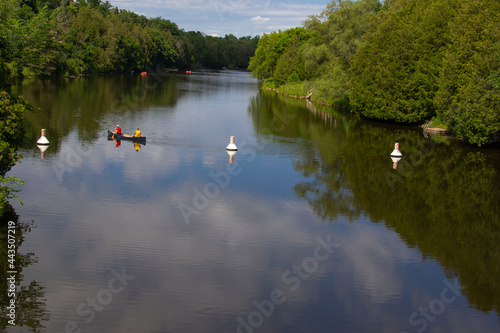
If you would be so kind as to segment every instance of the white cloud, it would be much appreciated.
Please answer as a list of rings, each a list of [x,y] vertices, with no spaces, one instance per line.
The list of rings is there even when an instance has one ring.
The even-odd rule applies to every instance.
[[[260,23],[268,22],[270,20],[267,16],[266,18],[260,16],[256,16],[251,18],[250,17],[250,21]]]
[[[247,0],[189,0],[185,1],[175,0],[144,0],[140,2],[129,0],[111,0],[111,4],[121,9],[144,13],[148,17],[161,17],[170,20],[186,31],[200,31],[208,35],[223,36],[227,34],[233,34],[237,36],[244,36],[261,34],[263,29],[261,24],[273,22],[272,28],[266,26],[264,30],[277,31],[302,26],[302,22],[310,15],[319,14],[326,8],[327,0],[324,4],[312,3],[305,4],[290,2],[279,2],[260,0],[253,1]]]

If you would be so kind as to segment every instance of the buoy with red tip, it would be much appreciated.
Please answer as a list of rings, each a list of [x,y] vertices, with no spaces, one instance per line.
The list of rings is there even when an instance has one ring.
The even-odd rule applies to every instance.
[[[42,129],[41,132],[41,137],[38,139],[37,144],[40,145],[48,145],[49,143],[48,139],[45,136],[45,129]]]
[[[390,156],[393,157],[402,157],[402,155],[400,151],[399,150],[399,144],[397,141],[395,144],[395,147],[393,151]]]
[[[236,151],[238,150],[235,144],[235,137],[233,136],[230,137],[230,142],[228,146],[227,145],[226,150],[231,151]]]

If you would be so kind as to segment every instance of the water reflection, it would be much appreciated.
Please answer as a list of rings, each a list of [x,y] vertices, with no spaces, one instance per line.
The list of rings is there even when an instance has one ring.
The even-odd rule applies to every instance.
[[[58,150],[61,139],[76,129],[80,140],[84,142],[91,143],[101,136],[102,124],[114,119],[126,119],[138,123],[146,107],[153,106],[159,106],[168,108],[174,106],[185,92],[175,88],[180,77],[176,75],[169,75],[165,73],[151,74],[144,78],[136,75],[122,75],[107,77],[95,76],[70,79],[25,80],[13,89],[14,93],[23,94],[26,100],[35,102],[39,110],[28,115],[26,125],[27,145],[37,140],[35,133],[39,133],[40,129],[45,127],[54,152]]]
[[[34,253],[22,253],[20,249],[24,241],[27,234],[30,233],[34,226],[33,222],[20,222],[18,216],[11,205],[7,204],[0,217],[0,230],[1,234],[0,243],[1,252],[0,261],[0,277],[1,281],[10,282],[15,281],[15,291],[7,287],[3,289],[0,298],[0,329],[3,333],[7,328],[22,327],[33,332],[44,332],[44,322],[49,321],[49,313],[46,309],[46,293],[45,288],[42,283],[34,280],[27,284],[23,272],[28,267],[37,263],[37,258]],[[10,245],[14,245],[17,253],[12,257],[7,255],[7,249],[11,249]],[[15,234],[8,233],[9,227],[13,222],[15,225]],[[9,241],[12,235],[16,242]],[[15,303],[11,304],[14,299]]]
[[[472,306],[479,310],[500,312],[500,286],[495,282],[500,272],[500,193],[497,187],[500,183],[499,154],[498,150],[477,149],[449,139],[432,137],[427,139],[418,131],[388,127],[333,113],[326,117],[319,110],[306,115],[301,111],[300,102],[285,102],[282,96],[263,93],[256,98],[250,108],[257,129],[276,129],[272,133],[278,141],[284,138],[302,138],[302,146],[298,149],[294,168],[306,178],[295,186],[295,193],[309,204],[317,215],[327,221],[335,221],[340,215],[355,220],[366,214],[374,223],[379,222],[396,231],[410,247],[417,247],[425,257],[436,258],[441,264],[449,277],[460,277],[460,283]],[[403,158],[394,170],[388,169],[387,159],[396,140],[404,150]],[[275,126],[277,117],[281,119],[294,118],[294,126],[279,128]],[[322,120],[335,118],[334,125]],[[278,112],[287,112],[286,117],[280,116]]]
[[[487,332],[497,331],[498,289],[495,281],[498,259],[498,152],[472,149],[453,141],[426,140],[420,132],[367,123],[358,117],[256,89],[258,84],[243,73],[220,73],[206,72],[175,76],[171,88],[156,87],[173,98],[174,104],[148,94],[136,107],[112,107],[113,99],[124,91],[131,96],[143,80],[132,75],[129,88],[115,78],[103,78],[89,83],[87,92],[73,93],[84,113],[68,115],[72,103],[57,106],[57,97],[81,82],[73,81],[61,87],[62,91],[43,90],[36,82],[34,95],[27,83],[23,88],[28,96],[54,102],[39,112],[48,116],[30,115],[27,121],[37,134],[45,121],[53,125],[54,135],[43,161],[33,143],[23,151],[27,157],[12,171],[27,183],[20,195],[26,206],[18,208],[24,219],[36,219],[40,226],[23,246],[36,250],[42,269],[29,271],[30,277],[44,283],[48,289],[47,302],[51,315],[47,331],[60,332],[71,322],[84,331],[105,332],[233,332],[254,330],[260,332],[348,332],[415,331],[423,326],[422,316],[412,317],[418,324],[408,322],[413,313],[440,300],[443,289],[457,280],[465,297],[456,296],[433,322],[427,322],[429,332],[457,332],[463,330]],[[122,141],[119,149],[105,138],[107,129],[117,123],[132,130],[139,126],[151,141],[136,154],[133,143]],[[89,110],[102,93],[94,90],[107,87],[113,95],[98,113]],[[394,170],[389,155],[397,141],[404,156]],[[235,134],[239,151],[233,157],[224,151],[229,137]],[[338,243],[330,254],[318,241]],[[95,298],[100,311],[88,307],[88,297]],[[188,207],[189,224],[179,207]],[[125,278],[126,284],[118,284],[117,274]],[[444,293],[448,300],[454,294]]]
[[[128,144],[132,145],[135,151],[138,152],[141,148],[141,147],[146,145],[146,142],[140,143],[141,142],[127,141],[125,139],[124,143],[128,145]],[[112,141],[113,142],[116,149],[118,149],[120,148],[122,144],[122,140],[118,139],[113,139],[108,137],[108,141]]]

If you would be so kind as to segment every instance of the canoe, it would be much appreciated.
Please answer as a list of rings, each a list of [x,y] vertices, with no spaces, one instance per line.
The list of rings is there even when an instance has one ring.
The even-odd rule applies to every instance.
[[[132,135],[128,134],[120,133],[122,134],[117,134],[109,130],[108,131],[108,139],[112,139],[111,138],[119,140],[131,140],[135,142],[146,143],[146,137],[142,136],[140,137],[136,137]]]

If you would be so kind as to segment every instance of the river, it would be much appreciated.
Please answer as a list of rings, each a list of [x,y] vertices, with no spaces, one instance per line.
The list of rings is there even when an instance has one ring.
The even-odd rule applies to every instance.
[[[374,123],[327,107],[261,90],[257,81],[244,72],[226,70],[151,74],[24,81],[13,89],[40,109],[25,116],[26,142],[20,151],[25,157],[7,174],[26,181],[18,195],[24,205],[12,200],[11,219],[21,226],[17,266],[17,326],[6,325],[8,332],[173,332],[177,333],[328,332],[500,332],[500,150],[493,148],[476,148],[448,137],[425,136],[421,130]],[[108,140],[107,131],[119,124],[127,134],[139,127],[148,140],[145,145]],[[50,143],[44,152],[35,144],[43,127]],[[397,141],[403,159],[393,162],[390,156]],[[225,151],[231,136],[235,136],[236,154]]]

